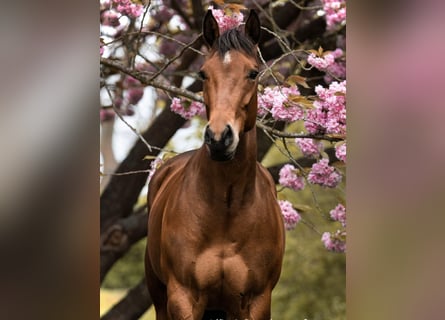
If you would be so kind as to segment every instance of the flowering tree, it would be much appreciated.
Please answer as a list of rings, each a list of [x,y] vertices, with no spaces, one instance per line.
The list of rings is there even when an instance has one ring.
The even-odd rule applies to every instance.
[[[266,153],[279,155],[280,163],[269,167],[276,182],[286,229],[290,231],[302,223],[319,235],[320,243],[326,250],[338,253],[346,252],[346,213],[343,194],[332,208],[323,208],[317,200],[320,194],[336,191],[341,194],[345,180],[346,146],[346,104],[345,43],[346,1],[323,0],[307,1],[271,1],[257,0],[245,1],[244,5],[222,1],[155,0],[147,2],[136,0],[100,0],[101,30],[100,44],[102,105],[100,110],[102,131],[101,142],[102,163],[101,226],[101,281],[115,262],[137,241],[146,235],[146,206],[138,200],[141,191],[164,157],[172,155],[165,147],[176,131],[194,119],[205,123],[205,111],[200,93],[202,85],[197,74],[205,53],[200,31],[205,10],[210,9],[218,22],[220,33],[243,24],[246,8],[252,8],[258,11],[263,27],[258,51],[262,64],[258,97],[258,161],[265,160]],[[117,305],[102,318],[111,320],[124,309],[129,319],[137,319],[151,303],[142,281]],[[111,138],[116,117],[128,125],[139,139],[119,166],[113,156]],[[135,128],[128,123],[128,117],[138,117],[138,108],[147,108],[142,102],[147,93],[154,101],[151,120],[146,131]],[[315,212],[329,222],[329,230],[322,230],[305,217],[305,211]],[[299,206],[298,195],[308,191],[313,197],[313,204],[310,208]],[[131,299],[140,303],[129,305]]]

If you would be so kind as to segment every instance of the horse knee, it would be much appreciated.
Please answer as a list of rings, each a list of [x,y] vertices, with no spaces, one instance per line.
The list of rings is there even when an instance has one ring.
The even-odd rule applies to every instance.
[[[174,294],[170,294],[168,298],[167,308],[169,316],[171,320],[201,320],[202,316],[204,312],[204,307],[194,301],[191,295],[187,292],[183,290],[176,290]]]
[[[271,318],[271,294],[269,293],[265,293],[265,294],[255,297],[252,301],[250,306],[249,319],[268,320],[272,319]]]

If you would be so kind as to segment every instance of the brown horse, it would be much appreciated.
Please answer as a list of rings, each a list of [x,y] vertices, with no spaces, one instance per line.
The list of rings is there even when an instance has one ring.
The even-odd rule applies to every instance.
[[[150,182],[148,200],[149,205],[148,240],[146,258],[146,274],[148,287],[155,307],[158,320],[167,319],[256,319],[271,320],[271,293],[280,276],[284,249],[284,226],[276,196],[275,184],[269,173],[256,160],[256,131],[258,59],[256,49],[260,33],[260,22],[255,12],[251,11],[245,25],[245,33],[235,29],[229,30],[220,36],[217,22],[209,10],[203,21],[203,36],[210,50],[200,73],[204,87],[204,97],[208,119],[204,136],[205,142],[200,149],[182,154],[166,162],[156,173]]]

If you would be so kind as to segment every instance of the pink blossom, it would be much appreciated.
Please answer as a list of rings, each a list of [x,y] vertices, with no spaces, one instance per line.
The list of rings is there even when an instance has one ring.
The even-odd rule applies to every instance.
[[[172,111],[182,116],[183,118],[188,119],[192,118],[193,116],[200,115],[204,115],[205,113],[205,107],[202,103],[194,101],[191,102],[186,100],[182,101],[182,100],[178,98],[174,98],[173,97],[172,102],[170,107]]]
[[[323,5],[323,9],[326,14],[327,29],[330,30],[334,29],[338,25],[344,24],[346,20],[346,0],[322,0]]]
[[[130,0],[113,0],[114,5],[116,6],[116,10],[123,15],[125,15],[129,17],[130,18],[136,18],[140,16],[142,14],[143,10],[143,6],[139,4],[134,3]]]
[[[271,112],[274,119],[283,121],[292,122],[303,118],[304,114],[303,109],[298,105],[289,101],[288,100],[290,95],[300,95],[299,91],[297,86],[287,87],[277,86],[272,88],[270,87],[266,87],[263,94],[258,94],[259,115],[263,115],[267,113],[267,112]]]
[[[127,116],[131,116],[135,114],[135,111],[133,105],[129,104],[128,104],[125,109],[125,113],[123,113]]]
[[[150,182],[157,169],[161,166],[164,162],[162,158],[157,157],[151,162],[150,167],[148,178],[148,182]]]
[[[346,66],[344,62],[342,61],[337,61],[326,69],[327,73],[324,79],[326,83],[330,83],[333,81],[333,77],[337,78],[338,79],[345,79],[346,75]]]
[[[120,25],[119,18],[119,17],[116,12],[109,10],[107,10],[102,13],[102,24],[108,26],[114,27],[118,27]]]
[[[335,154],[338,159],[346,163],[346,142],[335,146]]]
[[[100,45],[100,56],[102,56],[104,52],[104,46],[102,45]]]
[[[331,52],[325,53],[321,56],[316,56],[315,52],[310,54],[307,59],[308,63],[312,65],[319,70],[327,73],[325,80],[328,83],[332,82],[333,78],[345,79],[346,75],[346,67],[344,61],[337,60],[343,56],[343,49],[338,48]]]
[[[224,11],[225,10],[216,9],[211,5],[207,8],[212,11],[212,13],[217,22],[219,27],[220,33],[221,34],[230,29],[232,29],[238,27],[243,21],[243,15],[240,11],[239,13],[235,12],[234,12],[230,15],[226,15]]]
[[[159,47],[159,52],[165,56],[172,56],[177,53],[178,49],[178,42],[168,39],[162,39],[162,40]],[[191,39],[190,34],[180,33],[173,38],[178,41],[184,43],[188,43]]]
[[[337,230],[335,234],[331,234],[330,232],[324,232],[321,239],[324,244],[325,248],[329,250],[335,252],[346,252],[346,244],[345,240],[346,236],[346,232],[344,231]]]
[[[101,108],[100,111],[100,121],[103,122],[108,121],[114,119],[115,115],[115,113],[113,109],[107,108]]]
[[[307,62],[319,70],[324,71],[333,64],[334,64],[335,60],[334,56],[331,52],[321,57],[317,57],[314,53],[312,53],[307,57]]]
[[[295,210],[290,202],[286,200],[278,200],[279,205],[282,213],[286,230],[290,230],[294,229],[296,225],[301,219],[299,213]]]
[[[153,73],[157,71],[157,69],[151,64],[144,62],[140,62],[136,64],[135,69],[138,71],[142,71],[148,73]]]
[[[174,10],[163,4],[153,13],[152,13],[151,17],[160,22],[169,22],[172,17],[174,16],[175,12]]]
[[[310,172],[308,176],[308,180],[310,183],[332,188],[336,187],[342,180],[342,176],[337,172],[335,168],[329,165],[327,159],[322,159],[313,165]]]
[[[319,141],[316,142],[314,139],[299,138],[295,138],[295,142],[302,152],[304,156],[309,157],[314,157],[319,156],[321,151],[323,148],[323,144]]]
[[[342,204],[338,204],[334,209],[330,211],[330,215],[333,220],[338,221],[342,224],[343,227],[346,227],[346,213],[345,208]]]
[[[122,97],[118,96],[117,95],[114,99],[114,105],[116,108],[120,108],[122,105],[123,101]]]
[[[303,113],[302,109],[298,106],[294,105],[292,106],[284,105],[284,104],[280,106],[274,106],[271,111],[271,113],[274,119],[283,121],[292,122],[298,120],[302,117]]]
[[[303,189],[305,184],[304,179],[302,176],[298,176],[297,173],[298,171],[293,165],[289,164],[285,164],[281,169],[279,173],[279,182],[282,186],[291,188],[292,189],[297,191]]]
[[[140,81],[131,76],[126,76],[123,81],[123,87],[126,88],[140,87],[141,85]]]
[[[314,108],[309,110],[308,110],[305,122],[305,126],[309,133],[318,134],[346,134],[346,80],[339,83],[335,81],[330,84],[328,88],[324,88],[320,85],[316,86],[315,90],[318,96],[319,100],[313,103]]]
[[[129,103],[135,105],[133,104],[137,104],[140,101],[143,96],[144,92],[144,89],[140,87],[135,87],[137,88],[132,88],[127,90],[127,98]]]

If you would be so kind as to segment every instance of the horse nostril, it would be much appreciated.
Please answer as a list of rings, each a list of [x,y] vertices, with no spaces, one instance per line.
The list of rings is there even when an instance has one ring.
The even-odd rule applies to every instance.
[[[209,126],[207,125],[205,130],[204,139],[205,143],[209,145],[213,142],[211,141],[214,140],[214,134],[211,130]]]
[[[232,126],[227,125],[224,131],[223,131],[221,139],[225,146],[227,147],[231,145],[233,141],[233,131],[231,127]]]

